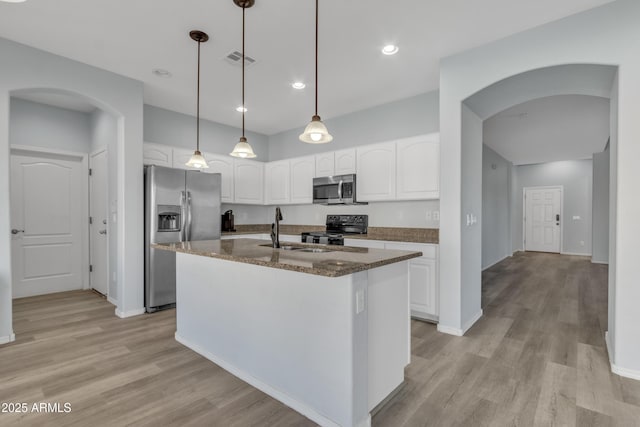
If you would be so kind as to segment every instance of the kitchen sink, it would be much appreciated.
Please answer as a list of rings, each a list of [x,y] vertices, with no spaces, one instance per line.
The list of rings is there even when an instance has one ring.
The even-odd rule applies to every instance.
[[[296,248],[301,252],[320,253],[334,252],[332,250],[323,248],[316,248],[306,247],[304,248]]]
[[[333,252],[332,250],[324,248],[319,248],[304,246],[285,245],[281,245],[279,249],[284,250],[297,251],[301,252],[314,253],[322,253]],[[272,244],[262,244],[259,246],[266,247],[272,247]]]

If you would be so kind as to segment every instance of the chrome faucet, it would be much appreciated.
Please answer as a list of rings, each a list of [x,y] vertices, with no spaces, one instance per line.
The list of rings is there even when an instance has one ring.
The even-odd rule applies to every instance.
[[[276,207],[275,216],[275,223],[272,223],[271,233],[271,237],[272,243],[273,248],[280,248],[279,236],[280,230],[280,226],[279,222],[283,219],[282,213],[280,207]]]

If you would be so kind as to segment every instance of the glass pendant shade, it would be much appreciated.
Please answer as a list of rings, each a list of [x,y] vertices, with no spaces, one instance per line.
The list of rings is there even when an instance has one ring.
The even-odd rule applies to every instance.
[[[234,150],[229,154],[234,157],[245,158],[255,158],[256,154],[254,153],[252,148],[245,137],[241,137],[239,142],[235,145]]]
[[[209,168],[209,167],[205,159],[202,155],[200,151],[196,150],[189,160],[186,164],[186,166],[195,168],[200,169],[204,169]]]
[[[311,122],[307,125],[303,133],[298,138],[303,142],[313,144],[321,144],[330,142],[334,139],[329,133],[326,127],[319,116],[314,115]]]

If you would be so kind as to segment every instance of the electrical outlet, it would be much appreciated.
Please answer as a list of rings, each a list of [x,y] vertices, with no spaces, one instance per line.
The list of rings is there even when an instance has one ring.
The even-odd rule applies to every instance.
[[[440,219],[439,211],[435,210],[437,211],[433,211],[433,216],[432,214],[433,220],[437,221],[441,220]]]
[[[432,212],[430,211],[426,211],[426,219],[427,221],[431,221],[432,219]]]
[[[583,246],[585,245],[585,242],[584,241],[580,241],[580,245]]]

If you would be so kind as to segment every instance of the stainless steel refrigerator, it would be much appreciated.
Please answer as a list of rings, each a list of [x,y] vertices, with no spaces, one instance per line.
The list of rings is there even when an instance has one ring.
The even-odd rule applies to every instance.
[[[200,240],[220,239],[221,229],[221,175],[189,170],[175,169],[157,166],[145,166],[145,305],[147,313],[175,306],[176,300],[176,265],[174,252],[152,249],[150,243],[167,243]]]

